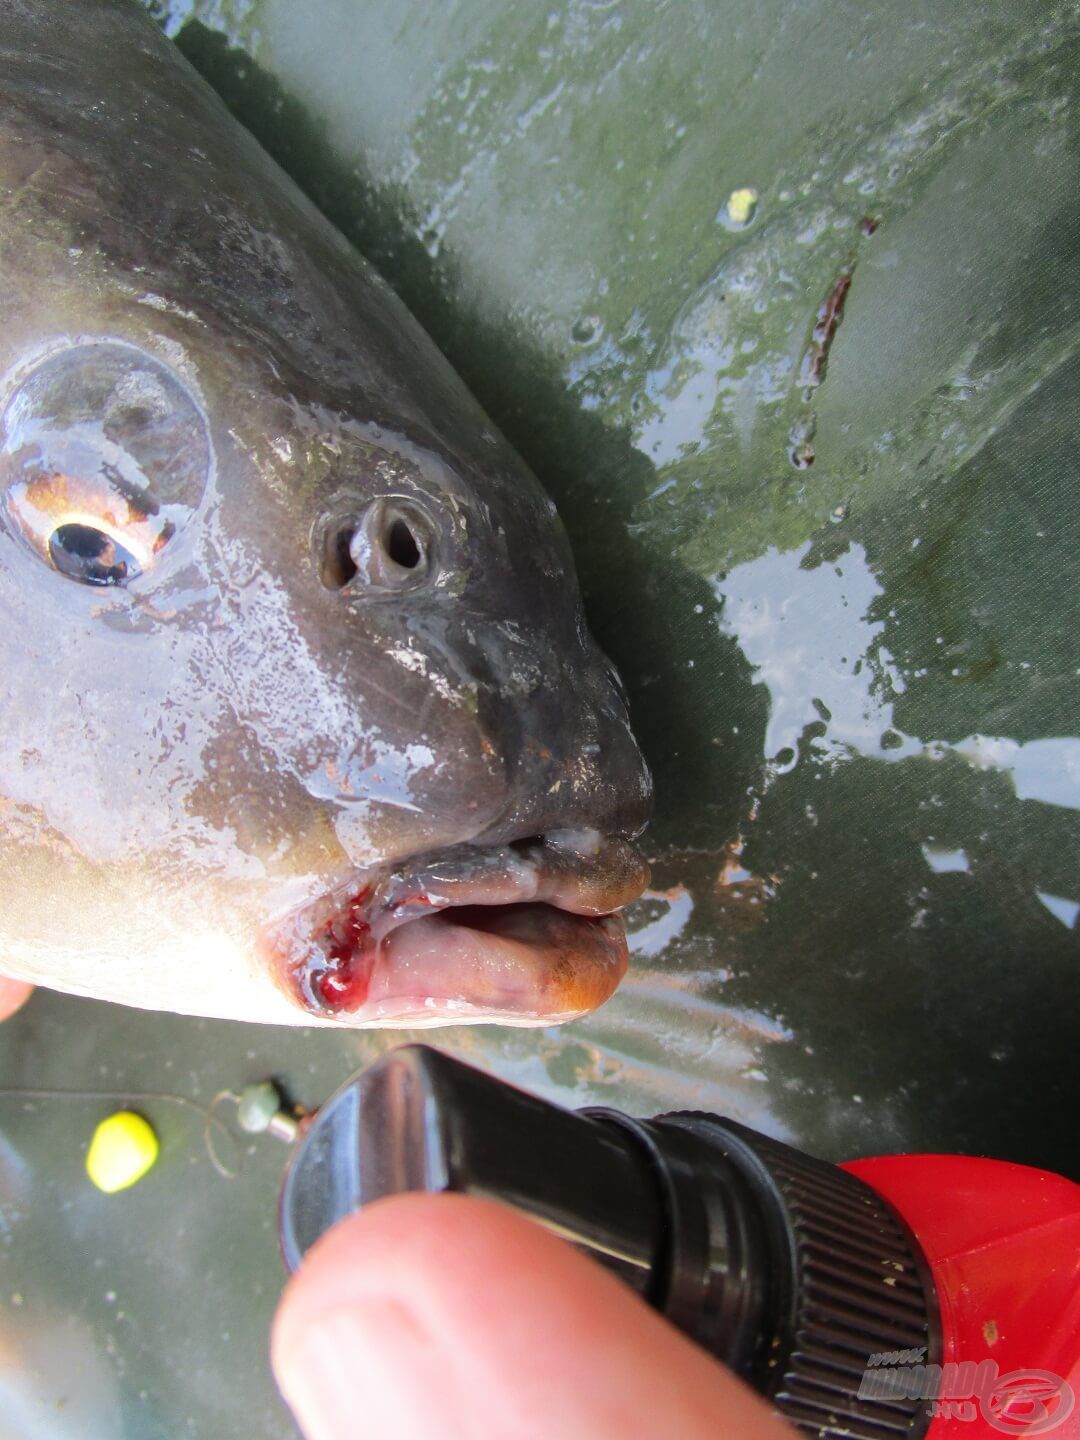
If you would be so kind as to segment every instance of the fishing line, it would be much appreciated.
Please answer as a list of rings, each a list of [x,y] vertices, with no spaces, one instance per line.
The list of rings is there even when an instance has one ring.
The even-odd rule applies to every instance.
[[[174,1092],[123,1090],[79,1090],[50,1087],[0,1087],[0,1098],[18,1098],[32,1100],[65,1100],[168,1103],[187,1108],[202,1117],[203,1143],[212,1166],[221,1177],[228,1180],[237,1178],[243,1166],[243,1152],[240,1139],[216,1112],[226,1098],[236,1103],[239,1111],[243,1096],[228,1090],[219,1091],[207,1106],[188,1097]],[[235,1169],[222,1160],[214,1138],[215,1128],[227,1136],[233,1147],[236,1159]]]

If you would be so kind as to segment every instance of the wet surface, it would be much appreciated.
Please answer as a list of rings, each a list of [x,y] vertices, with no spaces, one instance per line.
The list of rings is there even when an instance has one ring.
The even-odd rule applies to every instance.
[[[587,1021],[545,1031],[442,1032],[439,1043],[560,1100],[632,1109],[715,1108],[832,1157],[912,1147],[990,1153],[1075,1173],[1080,884],[1080,523],[1073,493],[1076,374],[1076,36],[1054,4],[917,6],[887,33],[855,6],[715,8],[480,0],[442,7],[373,5],[359,28],[347,2],[159,5],[182,46],[230,105],[397,288],[558,502],[572,538],[594,632],[620,666],[657,785],[652,891],[630,911],[632,970],[614,1000]],[[50,1419],[17,1435],[291,1435],[265,1372],[265,1330],[279,1283],[273,1194],[283,1152],[263,1141],[237,1181],[221,1181],[205,1160],[197,1120],[146,1104],[165,1141],[157,1170],[125,1197],[98,1197],[80,1177],[81,1150],[106,1106],[3,1101],[0,1345],[86,1355],[79,1383],[35,1359]],[[395,1037],[258,1029],[130,1012],[41,994],[1,1033],[0,1084],[176,1089],[197,1099],[273,1072],[310,1105]]]

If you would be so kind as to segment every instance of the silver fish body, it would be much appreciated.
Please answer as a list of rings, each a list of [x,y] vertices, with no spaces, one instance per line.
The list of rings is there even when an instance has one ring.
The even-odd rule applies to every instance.
[[[393,293],[293,186],[132,0],[0,0],[0,972],[65,990],[153,1008],[285,1023],[417,1024],[480,1019],[542,1024],[590,1009],[609,995],[627,962],[618,908],[642,889],[647,874],[631,842],[647,820],[651,791],[616,675],[587,632],[566,538],[550,501]]]

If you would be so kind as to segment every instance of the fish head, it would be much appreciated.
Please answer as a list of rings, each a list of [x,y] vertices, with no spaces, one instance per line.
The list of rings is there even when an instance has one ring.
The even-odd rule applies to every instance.
[[[614,990],[628,959],[619,908],[643,889],[648,872],[632,842],[649,815],[650,785],[615,672],[589,636],[566,537],[550,500],[390,288],[281,172],[136,5],[66,5],[62,24],[44,4],[15,7],[0,67],[0,511],[0,971],[33,983],[149,1008],[269,1022],[410,1025],[483,1020],[540,1025],[590,1011]]]
[[[0,969],[33,982],[152,1008],[282,1022],[417,1025],[481,1020],[540,1025],[586,1012],[610,995],[627,964],[618,910],[646,884],[646,870],[631,842],[648,816],[649,783],[616,674],[588,633],[565,535],[549,498],[470,401],[446,396],[434,420],[306,372],[302,356],[219,332],[212,343],[181,316],[168,328],[143,308],[86,332],[54,334],[19,355],[0,384],[0,667],[6,678],[0,754]]]

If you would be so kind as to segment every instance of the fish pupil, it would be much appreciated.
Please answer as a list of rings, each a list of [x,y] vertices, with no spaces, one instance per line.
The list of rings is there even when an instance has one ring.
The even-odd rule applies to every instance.
[[[120,585],[139,576],[139,566],[133,555],[106,533],[91,526],[80,524],[67,524],[57,527],[49,539],[50,558],[58,572],[83,583],[103,586]]]

